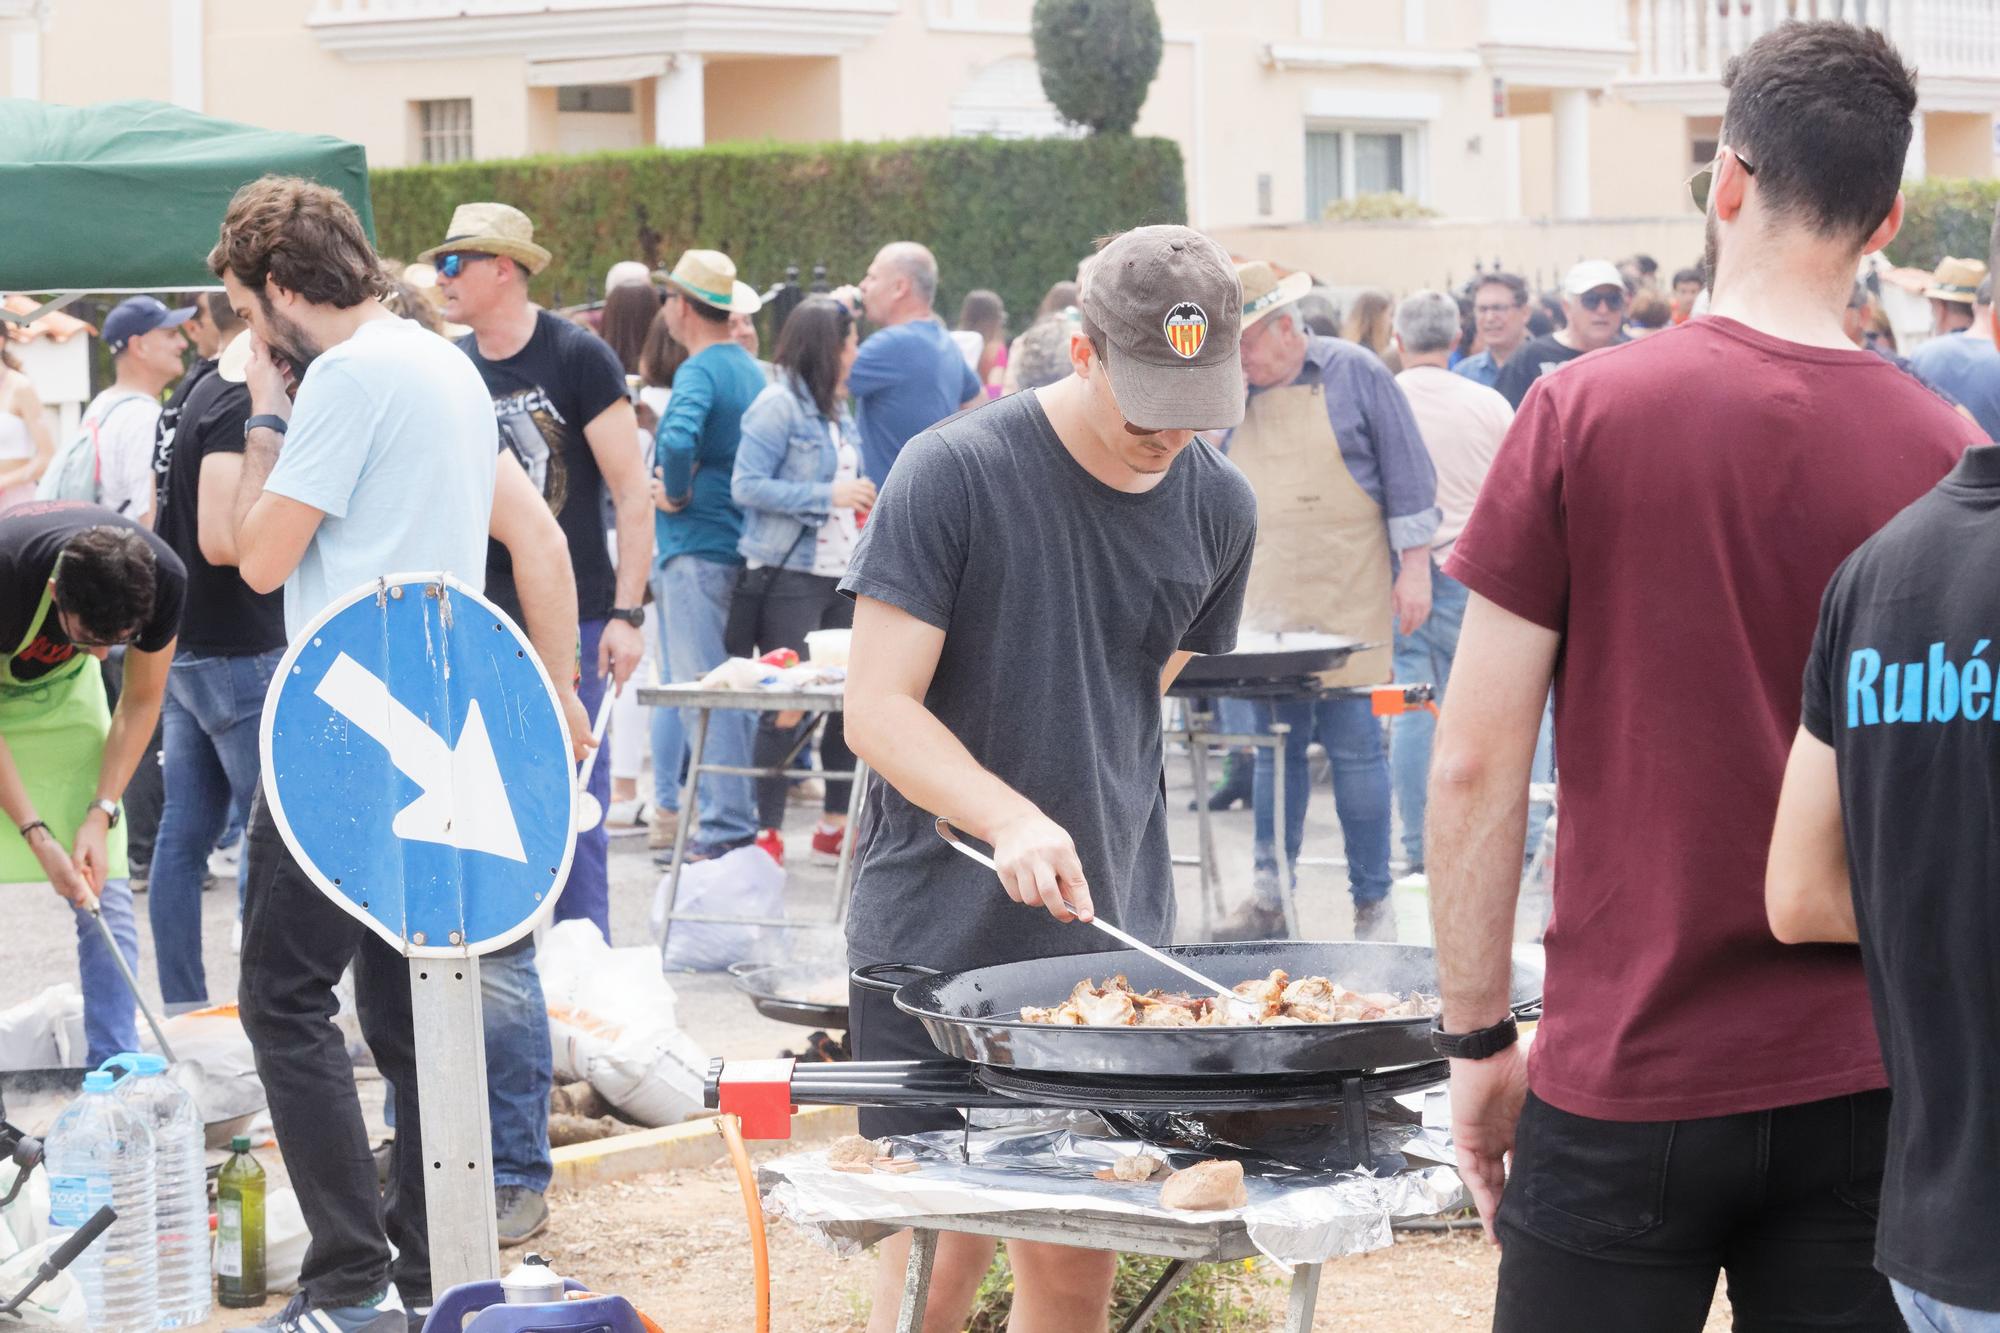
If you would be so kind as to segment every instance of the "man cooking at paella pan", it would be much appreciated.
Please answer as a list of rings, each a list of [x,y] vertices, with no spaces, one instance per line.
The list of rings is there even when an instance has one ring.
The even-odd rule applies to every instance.
[[[1246,390],[1238,353],[1242,291],[1227,253],[1198,231],[1155,225],[1118,235],[1085,265],[1068,379],[958,415],[910,441],[890,473],[841,589],[858,601],[845,700],[849,745],[887,781],[870,792],[869,838],[846,926],[852,965],[897,961],[948,971],[1101,949],[1104,937],[1073,922],[1094,912],[1155,945],[1171,941],[1175,916],[1161,774],[1160,696],[1190,656],[1232,650],[1255,537],[1255,501],[1242,475],[1194,433],[1238,424]],[[1068,1247],[1011,1241],[1014,1333],[1104,1328],[1116,1256]],[[858,1060],[938,1058],[924,1030],[882,993],[853,989],[850,1039]],[[995,1242],[948,1234],[939,1246],[925,1328],[962,1328]],[[907,1232],[881,1247],[871,1331],[893,1327],[909,1245]],[[954,1111],[862,1108],[861,1133],[874,1137],[957,1127]],[[936,837],[934,814],[992,844],[1000,881]]]

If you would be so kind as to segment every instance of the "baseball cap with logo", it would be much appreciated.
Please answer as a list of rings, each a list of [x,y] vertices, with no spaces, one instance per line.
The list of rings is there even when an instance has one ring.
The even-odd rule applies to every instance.
[[[1079,308],[1105,339],[1105,365],[1121,411],[1131,424],[1152,429],[1222,429],[1238,425],[1244,417],[1246,390],[1239,352],[1243,299],[1241,285],[1227,251],[1202,233],[1180,225],[1158,225],[1133,229],[1118,236],[1085,264],[1080,280]]]
[[[197,309],[193,305],[172,310],[152,296],[133,296],[119,303],[104,320],[101,337],[114,355],[121,353],[131,338],[162,328],[179,326],[195,315]]]
[[[1578,296],[1601,287],[1617,287],[1622,291],[1625,285],[1623,277],[1614,264],[1605,260],[1584,260],[1572,267],[1565,276],[1562,290],[1569,296]]]

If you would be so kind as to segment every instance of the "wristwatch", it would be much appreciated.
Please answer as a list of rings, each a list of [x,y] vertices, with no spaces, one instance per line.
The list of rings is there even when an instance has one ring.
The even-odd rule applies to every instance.
[[[620,608],[614,607],[608,613],[608,619],[622,621],[636,628],[643,627],[645,619],[643,608]]]
[[[116,802],[101,798],[92,801],[89,808],[104,813],[108,819],[107,828],[111,829],[116,827],[120,821],[120,808]]]
[[[288,422],[286,418],[273,414],[258,414],[247,419],[244,426],[244,436],[246,440],[252,431],[260,428],[268,429],[281,436],[285,434],[288,428]]]
[[[1510,1014],[1501,1021],[1488,1027],[1465,1033],[1453,1034],[1443,1030],[1441,1015],[1434,1018],[1430,1031],[1431,1046],[1439,1055],[1450,1058],[1477,1060],[1488,1058],[1515,1044],[1519,1035],[1518,1025],[1514,1016]]]

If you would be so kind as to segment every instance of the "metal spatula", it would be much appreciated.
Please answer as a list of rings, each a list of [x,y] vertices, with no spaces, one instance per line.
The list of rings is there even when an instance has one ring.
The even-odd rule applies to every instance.
[[[1174,958],[1147,944],[1100,917],[1092,915],[1087,922],[1124,945],[1183,975],[1197,984],[1245,1010],[1251,1010],[1255,1007],[1233,991]],[[997,866],[991,858],[961,840],[949,819],[939,816],[934,823],[939,836],[959,852],[997,874]],[[1065,899],[1062,904],[1074,913],[1078,910]]]

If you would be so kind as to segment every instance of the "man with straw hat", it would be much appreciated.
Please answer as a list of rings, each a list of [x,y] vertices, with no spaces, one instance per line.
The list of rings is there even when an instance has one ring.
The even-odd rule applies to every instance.
[[[456,340],[491,394],[501,450],[513,453],[561,527],[575,579],[582,668],[576,691],[592,718],[600,711],[607,688],[622,688],[642,656],[642,606],[652,561],[652,528],[645,468],[632,446],[637,427],[619,358],[599,336],[530,302],[528,283],[550,261],[525,213],[506,204],[476,201],[455,209],[444,243],[424,252],[419,261],[434,264],[445,317],[469,330]],[[545,1124],[553,1063],[531,938],[492,955],[482,974],[499,1239],[504,1247],[523,1243],[547,1226],[545,1193],[553,1172]],[[586,919],[609,939],[608,832],[601,822],[577,836],[575,853],[553,919]],[[511,554],[499,541],[488,541],[485,593],[518,621],[522,618]],[[609,804],[609,766],[595,765],[589,791],[604,808]],[[617,550],[615,563],[603,535],[607,495],[614,506]]]
[[[1308,274],[1280,275],[1267,261],[1238,264],[1244,294],[1242,357],[1250,394],[1244,422],[1230,435],[1227,452],[1255,488],[1263,514],[1243,619],[1244,629],[1267,632],[1307,631],[1346,636],[1376,646],[1321,677],[1319,691],[1269,703],[1265,721],[1288,723],[1283,872],[1274,847],[1272,754],[1259,748],[1254,786],[1255,862],[1253,898],[1216,932],[1219,939],[1263,938],[1284,933],[1278,874],[1289,873],[1300,851],[1311,781],[1306,749],[1317,740],[1329,754],[1336,809],[1343,832],[1357,939],[1391,940],[1396,934],[1388,902],[1392,787],[1381,731],[1366,694],[1327,693],[1328,688],[1382,684],[1391,679],[1391,643],[1397,633],[1414,634],[1430,612],[1431,543],[1441,523],[1435,471],[1406,399],[1381,361],[1358,345],[1305,332],[1295,305],[1312,286]]]
[[[1922,293],[1930,301],[1933,318],[1932,334],[1936,338],[1970,328],[1974,321],[1974,306],[1979,285],[1987,276],[1987,266],[1981,261],[1946,256],[1933,272],[1931,285]]]
[[[658,563],[653,594],[666,620],[667,670],[674,683],[696,682],[727,658],[724,640],[729,608],[743,560],[737,550],[744,519],[730,492],[742,416],[767,382],[757,362],[731,335],[730,316],[755,313],[762,305],[755,290],[737,278],[735,263],[721,251],[689,249],[664,276],[666,295],[661,315],[671,336],[690,353],[675,375],[669,406],[657,429],[653,492]],[[755,841],[758,831],[750,779],[714,773],[703,778],[698,828],[691,830],[691,855],[711,858]],[[752,762],[755,714],[721,709],[709,719],[703,762],[745,768]],[[656,756],[656,763],[677,764],[675,756]],[[782,846],[774,841],[769,849],[782,856]]]
[[[1990,439],[2000,439],[2000,352],[1994,345],[1993,281],[1982,262],[1947,258],[1938,266],[1926,295],[1931,299],[1937,334],[1914,349],[1909,358],[1911,371],[1969,411]]]

